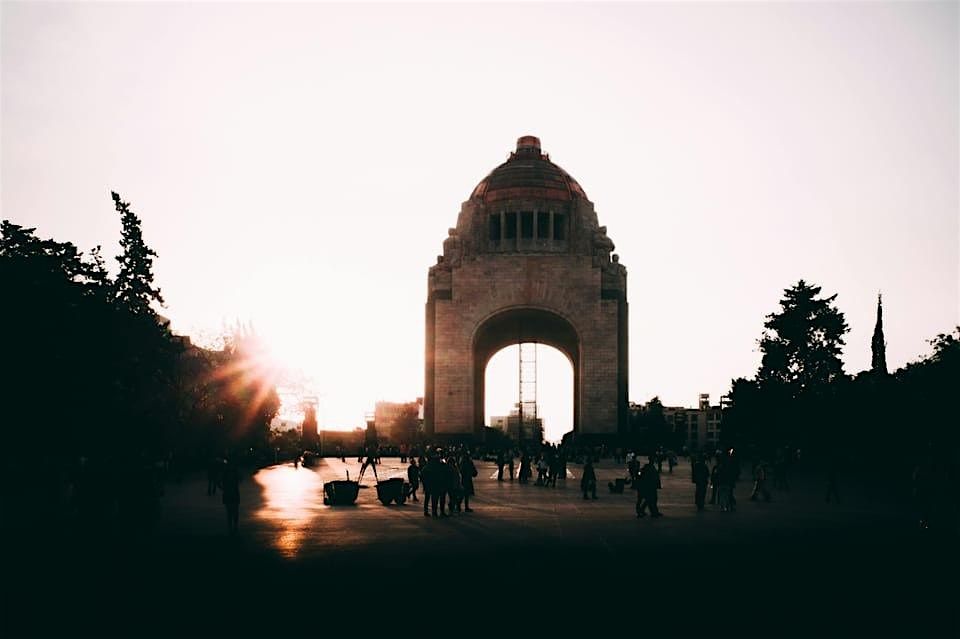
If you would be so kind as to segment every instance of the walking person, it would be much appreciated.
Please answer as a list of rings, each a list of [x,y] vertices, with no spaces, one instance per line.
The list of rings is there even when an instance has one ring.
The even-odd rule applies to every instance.
[[[581,480],[581,488],[584,500],[588,500],[588,493],[592,494],[592,499],[596,500],[597,498],[596,490],[597,480],[591,456],[587,457],[584,463],[583,470],[583,474]]]
[[[662,487],[660,481],[660,473],[655,465],[653,455],[648,460],[648,462],[641,470],[638,482],[638,497],[636,509],[637,518],[641,518],[645,516],[645,510],[649,509],[652,518],[658,518],[663,515],[658,509],[657,503],[658,499],[657,491]]]
[[[763,495],[764,501],[768,502],[771,500],[770,495],[766,488],[767,472],[766,462],[761,460],[755,469],[754,474],[754,478],[755,482],[753,491],[750,498],[751,502],[757,500],[758,495]]]
[[[224,468],[221,477],[222,501],[225,507],[229,534],[235,534],[238,532],[239,511],[239,473],[235,465],[228,462]]]
[[[407,470],[408,480],[410,488],[407,497],[412,499],[414,502],[418,502],[417,491],[420,485],[420,469],[417,465],[416,459],[411,456],[409,465]]]
[[[361,481],[365,472],[368,467],[371,467],[376,480],[379,481],[376,468],[378,460],[377,456],[378,452],[368,449],[366,458],[361,467],[357,481]]]
[[[509,452],[508,468],[509,470],[509,481],[514,481],[515,474],[514,455],[514,451],[511,449]]]
[[[505,456],[502,449],[498,451],[496,461],[498,469],[497,477],[497,481],[501,482],[504,481],[503,476],[504,469],[505,463]]]
[[[706,508],[704,504],[709,480],[710,476],[710,472],[706,464],[702,455],[695,460],[692,469],[692,482],[695,486],[695,503],[698,512],[702,512]]]

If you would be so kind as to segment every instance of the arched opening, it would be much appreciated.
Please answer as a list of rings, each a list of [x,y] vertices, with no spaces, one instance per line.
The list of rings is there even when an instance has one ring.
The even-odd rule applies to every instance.
[[[482,321],[474,333],[473,346],[474,376],[474,421],[477,434],[489,423],[486,398],[489,363],[498,354],[512,346],[514,373],[508,373],[511,349],[501,356],[503,362],[494,362],[495,383],[496,403],[490,406],[502,408],[506,402],[508,411],[497,416],[509,415],[509,409],[519,398],[520,356],[517,350],[520,344],[528,345],[537,344],[537,354],[541,357],[546,356],[544,372],[548,377],[540,379],[541,383],[549,380],[550,391],[545,385],[537,389],[549,394],[539,401],[551,397],[547,417],[552,413],[551,424],[546,423],[548,440],[558,439],[567,431],[578,432],[580,420],[580,339],[575,327],[568,320],[553,312],[537,308],[521,307],[504,310]],[[512,384],[512,400],[508,393]]]
[[[522,346],[524,359],[521,361],[521,346],[516,344],[497,351],[488,361],[485,372],[485,426],[499,428],[515,439],[519,430],[519,411],[521,371],[523,367],[524,391],[525,399],[530,400],[530,385],[534,385],[536,409],[535,417],[525,406],[523,418],[528,427],[536,425],[534,418],[542,425],[543,439],[551,443],[559,443],[564,435],[573,429],[574,379],[572,360],[561,351],[546,344],[527,343]],[[531,380],[530,354],[535,355],[535,377]]]

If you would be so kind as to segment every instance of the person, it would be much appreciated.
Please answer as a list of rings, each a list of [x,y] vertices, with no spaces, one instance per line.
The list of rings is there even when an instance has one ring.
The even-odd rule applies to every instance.
[[[443,489],[445,469],[438,450],[429,455],[426,462],[421,468],[421,480],[423,485],[424,495],[424,516],[428,517],[432,515],[435,518],[439,516],[438,511],[440,493]]]
[[[527,483],[532,473],[530,458],[527,452],[525,451],[521,453],[519,473],[519,482],[525,484]]]
[[[462,499],[462,490],[460,480],[460,473],[456,463],[456,456],[452,454],[445,460],[444,467],[444,490],[439,494],[440,517],[446,517],[456,511],[460,512]]]
[[[496,462],[498,468],[497,481],[503,482],[503,474],[505,463],[505,457],[502,449],[497,452],[497,458]]]
[[[477,470],[470,457],[469,453],[465,452],[462,458],[459,466],[464,506],[463,508],[464,512],[473,512],[469,505],[469,498],[475,494],[473,478],[478,474]]]
[[[293,461],[294,468],[296,469],[299,467],[299,463],[300,459],[299,455],[295,455]]]
[[[674,468],[677,464],[677,458],[675,453],[672,450],[668,452],[668,470],[669,474],[672,474]]]
[[[730,449],[725,457],[723,457],[720,463],[719,476],[720,489],[719,500],[722,512],[735,512],[736,508],[736,501],[734,493],[735,485],[739,475],[739,470],[737,462],[734,457],[734,450]]]
[[[544,455],[539,455],[536,466],[538,475],[536,482],[536,486],[545,486],[547,480],[548,464]]]
[[[702,455],[697,458],[692,468],[692,482],[695,486],[695,502],[698,513],[703,511],[707,488],[710,476],[710,472],[706,464]]]
[[[629,456],[629,460],[627,464],[627,468],[630,482],[632,487],[636,490],[640,469],[640,464],[638,459],[632,452]]]
[[[410,486],[407,497],[412,499],[414,502],[418,502],[417,491],[419,489],[420,481],[420,471],[415,458],[411,457],[407,471],[409,486]]]
[[[223,493],[222,500],[226,511],[228,530],[229,534],[236,534],[238,530],[239,512],[239,473],[235,465],[228,462],[222,472],[220,485]]]
[[[377,451],[369,450],[365,460],[362,465],[357,481],[361,481],[366,469],[371,466],[376,480],[379,481],[376,468],[377,464]]]
[[[515,474],[514,455],[514,451],[511,449],[509,452],[508,468],[509,470],[509,479],[511,482],[514,480]]]
[[[638,483],[638,496],[636,508],[636,513],[638,518],[644,517],[646,508],[650,510],[651,517],[656,518],[661,517],[662,513],[658,510],[657,501],[657,490],[661,488],[660,478],[660,474],[655,464],[653,455],[648,458],[648,462],[641,470]]]
[[[584,500],[588,499],[588,493],[592,494],[592,499],[596,500],[597,498],[596,490],[597,480],[593,464],[592,458],[587,457],[584,463],[581,481],[581,488]]]
[[[720,460],[717,458],[712,469],[710,474],[711,494],[710,504],[715,506],[718,502],[720,467]]]
[[[771,499],[766,487],[767,471],[766,462],[760,461],[754,471],[754,477],[755,481],[753,493],[751,495],[750,500],[756,502],[758,495],[763,495],[764,501],[769,502]]]

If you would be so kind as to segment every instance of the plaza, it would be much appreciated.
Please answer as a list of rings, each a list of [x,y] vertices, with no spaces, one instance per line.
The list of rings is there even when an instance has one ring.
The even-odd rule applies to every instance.
[[[816,470],[799,471],[789,492],[774,491],[772,502],[749,501],[750,481],[739,482],[737,512],[695,511],[688,462],[662,474],[661,520],[635,518],[635,493],[609,494],[605,483],[626,473],[609,459],[598,464],[598,500],[584,500],[579,490],[580,466],[571,464],[567,481],[554,488],[496,480],[496,465],[479,461],[473,512],[438,519],[424,517],[420,503],[384,506],[377,500],[373,476],[366,477],[355,506],[335,507],[322,504],[322,482],[359,473],[357,460],[324,459],[315,469],[280,464],[258,470],[241,481],[240,533],[228,536],[220,495],[207,496],[205,479],[198,476],[167,483],[156,529],[138,533],[120,526],[93,536],[74,530],[17,540],[17,558],[8,564],[5,623],[46,634],[65,624],[89,634],[222,634],[274,636],[279,632],[377,629],[434,636],[453,633],[485,634],[489,624],[572,633],[575,628],[597,628],[597,636],[610,636],[626,625],[666,630],[675,635],[938,636],[956,623],[951,592],[940,580],[955,562],[955,540],[920,534],[911,518],[867,482],[843,481],[840,504],[823,502],[823,479]],[[398,458],[384,458],[377,471],[381,479],[404,473]],[[57,576],[68,574],[91,586],[78,592]],[[54,600],[61,615],[43,613]]]

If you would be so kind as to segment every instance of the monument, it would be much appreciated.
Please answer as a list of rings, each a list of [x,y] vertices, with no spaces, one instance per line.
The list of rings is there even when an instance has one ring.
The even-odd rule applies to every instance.
[[[626,429],[628,418],[628,318],[626,270],[613,252],[614,247],[581,186],[542,151],[538,137],[522,136],[508,159],[481,181],[461,207],[456,227],[449,230],[436,264],[429,269],[426,314],[424,427],[427,435],[439,439],[474,439],[480,436],[484,422],[485,367],[494,353],[507,346],[528,342],[547,344],[563,352],[572,363],[574,384],[573,430],[578,441],[607,442]]]

